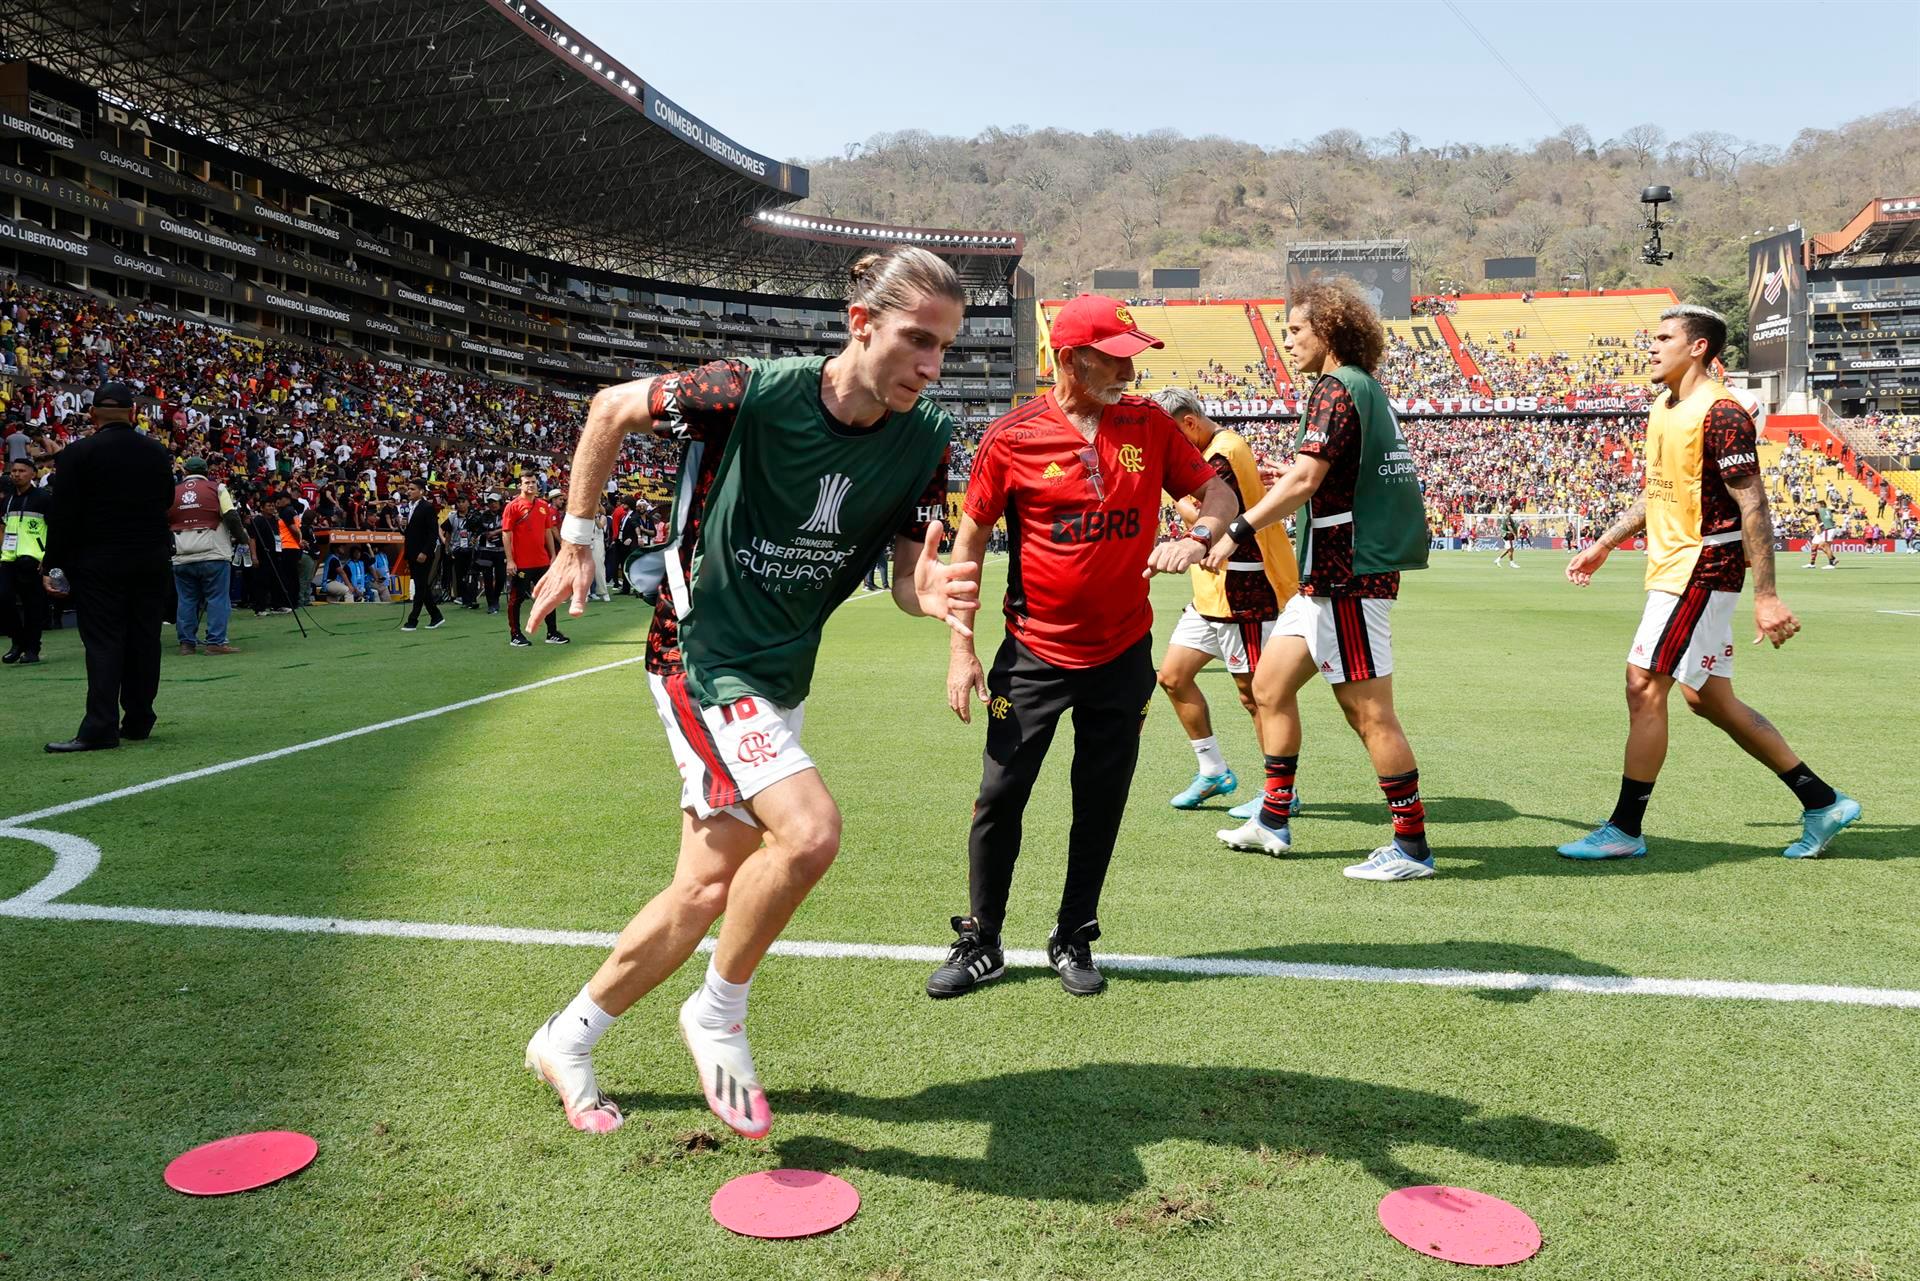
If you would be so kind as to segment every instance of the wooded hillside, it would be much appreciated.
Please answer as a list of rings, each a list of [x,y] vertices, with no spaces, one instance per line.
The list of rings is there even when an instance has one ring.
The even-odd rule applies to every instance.
[[[1905,108],[1861,119],[1834,130],[1806,130],[1782,151],[1717,131],[1674,137],[1651,123],[1601,141],[1577,124],[1528,148],[1425,142],[1407,130],[1372,139],[1342,128],[1284,149],[1271,150],[1219,137],[1187,138],[1167,129],[1138,135],[993,128],[972,139],[943,138],[916,131],[880,134],[841,157],[812,162],[812,198],[799,208],[854,220],[1024,231],[1030,240],[1026,263],[1048,297],[1088,287],[1095,267],[1200,266],[1205,291],[1234,297],[1281,293],[1284,246],[1297,240],[1409,238],[1417,293],[1481,288],[1484,258],[1533,254],[1540,259],[1539,287],[1605,287],[1666,283],[1688,298],[1745,311],[1746,244],[1751,233],[1800,221],[1813,233],[1837,229],[1870,198],[1920,193],[1920,110]],[[1641,188],[1658,181],[1677,193],[1665,244],[1677,257],[1660,269],[1641,265]]]

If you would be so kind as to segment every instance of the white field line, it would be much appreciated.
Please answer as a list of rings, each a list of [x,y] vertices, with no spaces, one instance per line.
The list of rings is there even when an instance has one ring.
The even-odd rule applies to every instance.
[[[8,828],[164,788],[331,745],[381,731],[418,722],[511,696],[645,661],[643,655],[638,655],[506,689],[274,750],[165,777],[33,811],[0,820],[0,835]]]
[[[55,901],[87,880],[100,864],[101,852],[93,842],[74,835],[20,825],[287,756],[643,661],[643,656],[634,656],[224,763],[182,773],[0,820],[0,840],[15,839],[43,846],[54,854],[54,869],[43,879],[14,897],[0,901],[0,917],[473,942],[610,948],[616,935],[602,932],[372,919],[352,919],[63,903]],[[1379,967],[1225,958],[1103,954],[1101,964],[1112,969],[1212,977],[1246,977],[1608,995],[1650,995],[1909,1008],[1920,1008],[1920,991],[1830,985]],[[773,955],[798,958],[888,960],[926,964],[941,962],[947,953],[940,947],[780,940],[770,949]],[[1048,961],[1042,951],[1009,949],[1006,960],[1018,966],[1045,967]],[[711,938],[699,950],[711,951]]]
[[[1829,985],[1381,967],[1224,958],[1102,954],[1099,964],[1112,970],[1210,977],[1239,977],[1348,982],[1512,991],[1538,991],[1596,995],[1643,995],[1920,1009],[1920,991]],[[0,916],[47,920],[112,922],[290,933],[365,936],[460,942],[582,947],[605,951],[614,944],[615,933],[604,932],[370,919],[350,919],[55,903],[25,895],[0,903]],[[941,947],[781,940],[770,949],[774,956],[830,960],[882,960],[931,965],[946,959]],[[1046,968],[1043,951],[1010,949],[1005,956],[1011,965]],[[699,950],[712,951],[713,939],[706,939]]]

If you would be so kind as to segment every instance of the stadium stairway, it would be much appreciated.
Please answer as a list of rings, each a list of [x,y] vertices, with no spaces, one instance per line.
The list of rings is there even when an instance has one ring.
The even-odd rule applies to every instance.
[[[1284,392],[1292,387],[1292,380],[1280,350],[1258,304],[1248,303],[1246,307],[1246,314],[1269,373],[1274,389]]]
[[[1810,472],[1810,485],[1822,497],[1830,483],[1841,494],[1841,510],[1837,512],[1847,533],[1858,533],[1852,526],[1856,512],[1862,520],[1887,525],[1894,515],[1890,506],[1886,516],[1878,515],[1879,497],[1872,489],[1818,452],[1821,441],[1812,441],[1808,447],[1814,464]],[[1796,504],[1787,499],[1784,483],[1769,473],[1780,464],[1785,445],[1762,440],[1758,449],[1758,458],[1766,484],[1769,500],[1776,511],[1789,517],[1791,536],[1803,536],[1814,519],[1816,500],[1812,496]]]
[[[1441,335],[1452,354],[1456,363],[1475,391],[1481,396],[1489,396],[1493,394],[1482,372],[1462,344],[1459,336],[1447,315],[1441,314],[1433,317],[1435,327]]]

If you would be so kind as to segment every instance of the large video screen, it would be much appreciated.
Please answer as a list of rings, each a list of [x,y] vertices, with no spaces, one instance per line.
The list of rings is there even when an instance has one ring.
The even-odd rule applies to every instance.
[[[1395,260],[1323,258],[1301,262],[1290,257],[1287,266],[1287,296],[1292,299],[1313,279],[1346,276],[1354,281],[1384,319],[1405,319],[1411,316],[1411,265],[1405,258]]]

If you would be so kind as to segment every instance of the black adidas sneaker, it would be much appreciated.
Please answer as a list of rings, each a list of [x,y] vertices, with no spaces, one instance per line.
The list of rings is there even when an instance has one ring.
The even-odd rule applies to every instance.
[[[1106,985],[1106,981],[1094,964],[1089,944],[1100,937],[1097,921],[1091,921],[1066,935],[1057,925],[1048,938],[1047,953],[1049,962],[1059,975],[1064,988],[1070,995],[1089,996],[1100,993]]]
[[[945,962],[931,974],[926,984],[927,995],[937,1000],[964,994],[985,983],[1001,977],[1005,972],[1004,952],[997,938],[991,940],[984,936],[975,918],[954,916],[950,923],[958,935]]]

